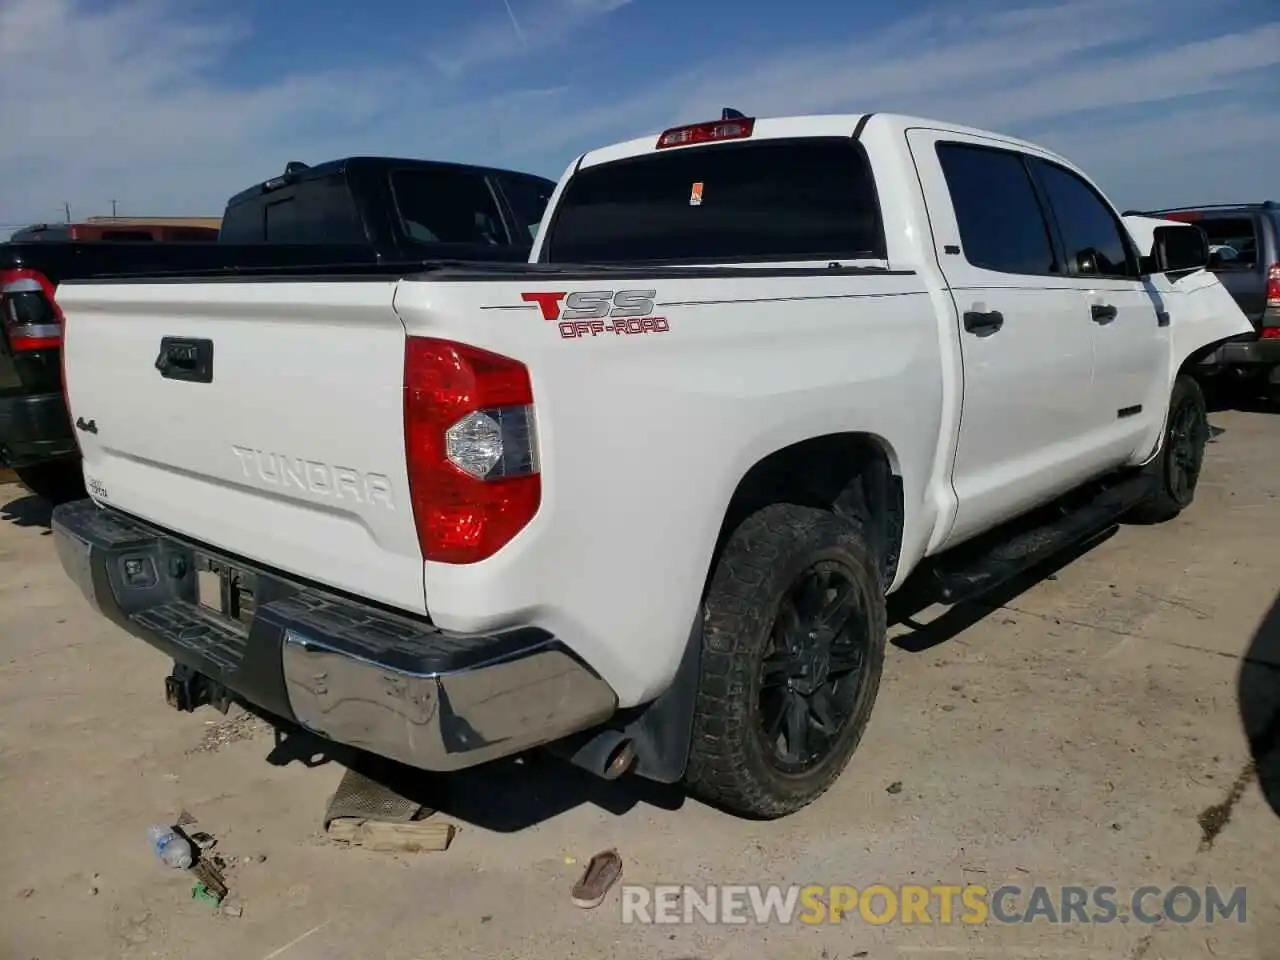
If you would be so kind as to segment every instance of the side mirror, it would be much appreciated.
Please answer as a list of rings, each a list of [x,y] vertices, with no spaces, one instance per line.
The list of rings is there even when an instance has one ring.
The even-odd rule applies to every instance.
[[[1187,272],[1205,267],[1211,262],[1207,236],[1199,227],[1192,224],[1174,226],[1172,225],[1156,227],[1153,232],[1153,250],[1154,272],[1167,273]]]

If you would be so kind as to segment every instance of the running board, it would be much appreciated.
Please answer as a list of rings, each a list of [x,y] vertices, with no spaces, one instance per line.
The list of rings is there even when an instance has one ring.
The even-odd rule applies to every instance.
[[[954,604],[970,599],[991,589],[1112,527],[1124,514],[1154,493],[1157,481],[1149,475],[1143,474],[1104,487],[1083,503],[1076,504],[1066,513],[1033,527],[1002,536],[998,532],[978,538],[981,542],[967,543],[927,561],[931,590],[939,603]]]

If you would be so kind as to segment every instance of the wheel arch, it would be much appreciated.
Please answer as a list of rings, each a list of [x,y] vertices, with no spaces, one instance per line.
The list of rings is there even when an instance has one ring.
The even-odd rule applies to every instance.
[[[868,532],[880,555],[885,588],[894,581],[901,550],[905,523],[901,463],[892,445],[882,436],[867,432],[837,432],[799,440],[771,452],[754,463],[739,480],[725,508],[706,576],[708,583],[728,537],[748,515],[771,504],[783,502],[829,510],[844,516],[859,515],[870,524]]]

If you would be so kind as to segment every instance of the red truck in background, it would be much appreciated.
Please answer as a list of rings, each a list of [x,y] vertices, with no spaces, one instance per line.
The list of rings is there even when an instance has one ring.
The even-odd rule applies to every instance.
[[[60,224],[33,224],[14,233],[10,239],[14,242],[29,242],[38,241],[63,242],[217,242],[220,228],[215,225],[202,225],[162,220],[124,219],[111,218],[102,220]]]

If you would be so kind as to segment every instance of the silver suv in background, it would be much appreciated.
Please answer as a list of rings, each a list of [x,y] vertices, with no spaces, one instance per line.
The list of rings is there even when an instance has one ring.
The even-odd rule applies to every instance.
[[[1204,377],[1227,381],[1252,397],[1269,392],[1272,397],[1280,397],[1280,202],[1269,202],[1191,206],[1141,212],[1141,215],[1194,223],[1206,233],[1211,251],[1210,267],[1252,323],[1255,331],[1219,347],[1202,360],[1198,372]]]

